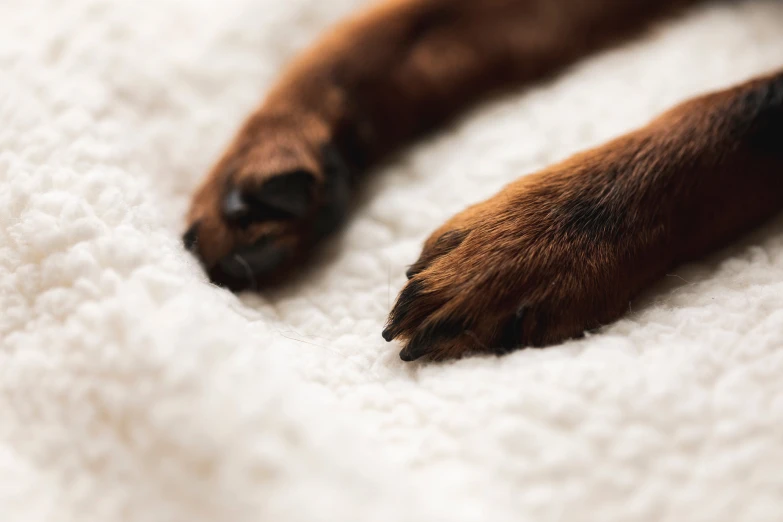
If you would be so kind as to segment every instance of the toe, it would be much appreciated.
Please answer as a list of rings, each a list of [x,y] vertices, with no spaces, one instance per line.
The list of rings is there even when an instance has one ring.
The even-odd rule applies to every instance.
[[[414,264],[410,266],[406,272],[406,277],[410,280],[430,266],[440,257],[449,253],[461,245],[470,232],[467,230],[454,230],[443,233],[430,246],[426,244],[419,258]]]
[[[233,291],[252,289],[257,290],[263,285],[273,283],[276,276],[280,274],[285,263],[291,256],[289,249],[280,244],[267,241],[262,241],[256,244],[239,249],[218,261],[209,271],[209,277],[216,284],[227,288]]]
[[[428,291],[423,280],[414,277],[405,287],[400,294],[388,318],[386,327],[382,334],[384,339],[389,342],[399,337],[410,338],[415,330],[442,304],[443,299],[435,293]]]
[[[453,344],[465,332],[465,327],[463,321],[453,320],[447,320],[443,321],[436,321],[419,328],[415,334],[410,339],[400,353],[400,357],[403,361],[410,362],[426,356],[435,357],[444,352],[444,348]]]
[[[314,200],[314,193],[316,186],[315,174],[303,169],[298,169],[292,171],[276,174],[257,186],[250,186],[244,189],[241,200],[248,205],[256,220],[296,220],[303,219],[311,213]]]

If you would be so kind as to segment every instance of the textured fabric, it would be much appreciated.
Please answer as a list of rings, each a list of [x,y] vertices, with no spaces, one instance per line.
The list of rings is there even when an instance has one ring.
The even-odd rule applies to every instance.
[[[783,512],[783,221],[779,220],[706,261],[677,269],[630,307],[625,319],[581,340],[544,350],[523,350],[502,358],[477,357],[444,364],[404,364],[379,335],[389,308],[425,236],[453,213],[495,192],[508,181],[625,132],[686,97],[783,65],[783,2],[762,2],[702,7],[635,42],[578,64],[560,78],[482,108],[373,176],[347,229],[318,254],[318,265],[285,290],[238,298],[210,285],[178,240],[190,192],[287,60],[329,24],[362,4],[361,0],[159,0],[151,1],[71,0],[60,2],[10,0],[0,4],[0,520],[5,522],[130,521],[556,521],[781,521]]]

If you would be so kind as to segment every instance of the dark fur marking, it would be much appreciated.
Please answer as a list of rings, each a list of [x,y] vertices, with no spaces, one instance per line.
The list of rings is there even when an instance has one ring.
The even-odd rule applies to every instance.
[[[625,218],[624,205],[619,196],[610,192],[604,195],[582,194],[569,199],[558,208],[560,228],[559,232],[567,237],[582,236],[592,241],[609,240],[617,240],[621,235]]]

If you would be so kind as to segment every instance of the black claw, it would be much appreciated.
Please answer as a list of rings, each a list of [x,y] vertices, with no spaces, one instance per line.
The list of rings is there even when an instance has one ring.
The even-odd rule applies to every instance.
[[[182,239],[184,247],[189,251],[194,252],[198,244],[199,236],[198,234],[199,222],[196,222],[187,230]]]
[[[422,353],[418,353],[414,351],[411,347],[407,347],[401,351],[399,355],[400,359],[405,362],[410,362],[414,361],[419,358],[424,354]]]
[[[386,342],[390,342],[393,341],[394,337],[392,326],[388,326],[382,331],[382,336]]]

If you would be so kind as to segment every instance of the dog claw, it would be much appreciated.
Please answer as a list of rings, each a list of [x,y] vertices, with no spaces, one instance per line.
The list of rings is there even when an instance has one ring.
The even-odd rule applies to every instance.
[[[424,355],[424,351],[413,349],[415,348],[409,345],[401,351],[399,355],[401,360],[405,362],[410,362],[414,361],[418,359]]]

